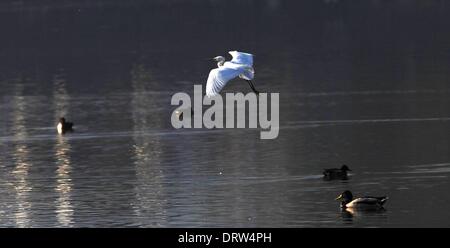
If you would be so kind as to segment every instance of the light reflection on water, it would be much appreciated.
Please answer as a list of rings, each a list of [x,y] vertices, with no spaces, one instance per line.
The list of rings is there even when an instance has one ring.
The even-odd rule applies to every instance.
[[[73,223],[73,209],[71,201],[71,193],[73,185],[72,180],[70,177],[71,169],[70,158],[69,153],[70,149],[70,145],[65,139],[64,141],[64,137],[60,136],[57,143],[55,147],[55,156],[57,164],[56,177],[56,190],[58,195],[58,199],[55,203],[56,207],[56,216],[59,223],[62,227],[71,227]]]
[[[69,142],[63,135],[58,135],[54,148],[55,154],[54,153],[56,164],[56,186],[55,191],[57,192],[58,196],[55,202],[56,208],[56,217],[58,222],[61,227],[69,227],[73,226],[73,212],[71,193],[73,185],[71,177],[71,164],[70,155],[71,147]],[[68,116],[70,97],[67,92],[65,85],[66,81],[63,74],[57,75],[53,77],[54,89],[53,98],[54,100],[55,112],[53,120],[57,120],[61,117]]]
[[[28,181],[29,168],[31,167],[28,147],[24,144],[17,144],[14,148],[14,168],[11,172],[14,179],[13,186],[15,193],[16,208],[14,212],[15,222],[18,227],[29,227],[31,220],[30,212],[32,205],[29,201],[29,196],[33,190]],[[22,138],[26,137],[27,133],[25,125],[26,120],[25,113],[25,97],[17,96],[19,97],[14,97],[12,105],[14,106],[13,119],[13,124],[15,127],[15,136]]]
[[[166,190],[163,185],[165,178],[160,157],[162,145],[159,140],[159,136],[148,136],[132,135],[134,143],[132,149],[134,156],[135,174],[136,172],[135,200],[132,204],[133,210],[137,216],[139,225],[155,227],[167,226],[167,197]],[[161,118],[157,115],[153,115],[147,111],[149,106],[153,106],[158,105],[155,98],[149,96],[142,92],[146,92],[147,82],[154,82],[149,71],[141,66],[135,66],[132,71],[132,87],[133,89],[131,103],[133,130],[135,133],[144,132],[148,129],[150,123],[161,122]]]

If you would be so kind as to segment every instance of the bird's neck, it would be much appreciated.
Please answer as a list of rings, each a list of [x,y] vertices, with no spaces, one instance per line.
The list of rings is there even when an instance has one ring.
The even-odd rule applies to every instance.
[[[345,208],[347,206],[345,205],[349,203],[353,200],[353,196],[352,198],[347,198],[347,197],[343,199],[342,199],[341,203],[341,207]]]

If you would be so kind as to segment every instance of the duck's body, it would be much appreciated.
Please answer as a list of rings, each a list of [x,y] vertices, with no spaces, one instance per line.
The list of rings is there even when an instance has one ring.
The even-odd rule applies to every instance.
[[[341,208],[345,209],[349,208],[350,209],[354,209],[375,210],[382,209],[388,198],[388,197],[384,196],[380,197],[373,197],[371,196],[361,197],[354,199],[352,193],[349,191],[344,191],[343,193],[336,198],[336,200],[341,200]]]
[[[323,171],[324,179],[328,180],[337,179],[347,179],[348,177],[347,171],[351,171],[348,167],[347,165],[344,165],[340,168],[336,168],[326,169]]]
[[[73,123],[69,122],[66,122],[64,117],[62,117],[59,122],[57,126],[57,131],[59,134],[63,134],[70,131],[73,131]]]

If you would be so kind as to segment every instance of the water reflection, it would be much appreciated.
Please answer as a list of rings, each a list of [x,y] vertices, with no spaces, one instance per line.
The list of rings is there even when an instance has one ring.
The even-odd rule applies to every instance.
[[[73,208],[71,202],[71,194],[73,186],[72,180],[70,174],[72,169],[69,154],[70,149],[70,145],[67,141],[63,136],[59,136],[56,143],[55,148],[55,155],[57,168],[56,173],[56,186],[55,190],[58,195],[56,202],[56,216],[58,221],[61,226],[66,227],[71,227],[73,222]]]
[[[70,175],[72,170],[70,157],[69,154],[71,147],[68,140],[62,135],[58,135],[54,149],[55,151],[55,159],[57,168],[56,173],[56,186],[55,190],[57,194],[56,205],[56,217],[59,224],[63,227],[71,227],[73,222],[73,212],[74,212],[71,201],[71,194],[73,186],[72,180]],[[68,103],[70,98],[67,93],[65,75],[63,71],[55,75],[53,79],[54,90],[53,94],[55,111],[54,119],[56,120],[61,116],[65,116],[68,112]]]
[[[17,227],[31,227],[31,222],[29,214],[31,210],[32,205],[29,199],[32,188],[28,181],[29,172],[31,165],[29,157],[29,147],[25,144],[20,143],[15,145],[14,150],[13,158],[15,166],[11,173],[12,173],[14,179],[13,182],[13,186],[15,191],[16,203],[15,220]],[[14,133],[15,138],[17,138],[21,140],[27,137],[26,120],[26,104],[24,96],[14,96],[12,100],[13,111],[12,114]]]
[[[15,161],[15,167],[12,173],[15,179],[14,184],[14,188],[16,192],[16,199],[17,207],[15,215],[15,220],[18,227],[29,227],[30,223],[29,212],[32,206],[31,202],[28,201],[29,194],[32,189],[28,182],[28,174],[30,166],[31,166],[28,162],[28,150],[27,146],[23,145],[17,145],[15,149],[15,155],[14,153]]]
[[[355,224],[360,220],[366,220],[369,218],[375,218],[379,221],[380,220],[386,219],[387,215],[387,212],[385,208],[378,209],[374,210],[370,210],[358,209],[346,208],[348,209],[341,209],[341,216],[344,223],[351,224]]]
[[[167,226],[166,211],[167,198],[163,183],[165,177],[160,158],[162,146],[158,136],[139,135],[148,130],[156,123],[162,121],[160,115],[152,113],[149,109],[150,106],[157,106],[156,99],[148,94],[147,87],[151,86],[152,78],[150,71],[143,65],[135,65],[132,70],[132,86],[133,90],[132,94],[131,107],[133,127],[135,134],[133,137],[134,144],[132,149],[134,154],[135,161],[134,161],[137,180],[135,190],[136,201],[132,206],[140,224],[147,226]]]

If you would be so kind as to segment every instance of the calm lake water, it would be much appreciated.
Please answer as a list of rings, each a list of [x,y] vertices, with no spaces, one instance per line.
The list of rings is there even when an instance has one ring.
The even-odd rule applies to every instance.
[[[79,1],[71,0],[56,4],[45,1],[6,1],[0,4],[0,189],[0,227],[450,227],[450,33],[448,29],[450,5],[449,1],[332,1],[212,1]],[[171,96],[177,92],[192,93],[194,84],[205,84],[209,70],[217,65],[208,59],[231,50],[255,53],[255,86],[260,92],[280,92],[280,131],[277,140],[260,140],[260,129],[174,129],[169,121],[172,113]],[[371,212],[342,212],[334,198],[347,188],[357,195],[389,195],[385,211]],[[323,168],[338,167],[345,163],[353,170],[348,181],[323,181],[321,175]],[[75,123],[75,132],[63,136],[56,134],[55,125],[61,115]],[[235,79],[223,92],[250,92],[248,85]]]

